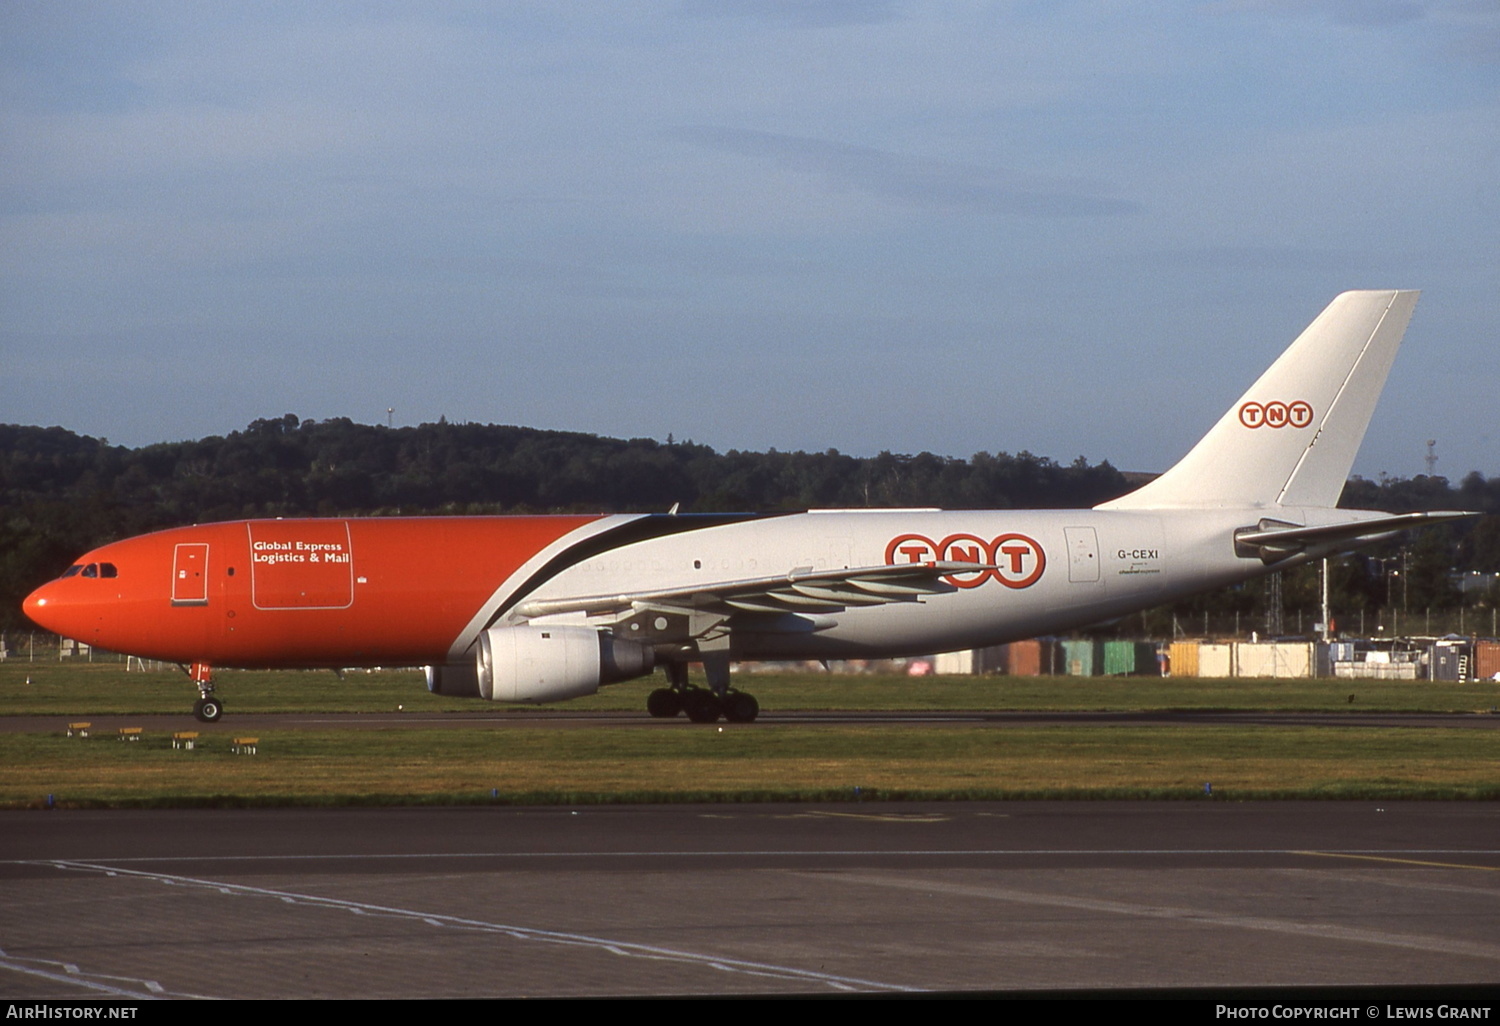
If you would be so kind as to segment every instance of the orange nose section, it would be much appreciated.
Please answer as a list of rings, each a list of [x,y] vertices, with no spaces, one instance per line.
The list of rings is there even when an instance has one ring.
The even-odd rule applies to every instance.
[[[54,633],[68,635],[64,622],[66,618],[64,604],[60,601],[52,584],[50,583],[37,588],[23,600],[23,612],[34,622],[43,628]]]

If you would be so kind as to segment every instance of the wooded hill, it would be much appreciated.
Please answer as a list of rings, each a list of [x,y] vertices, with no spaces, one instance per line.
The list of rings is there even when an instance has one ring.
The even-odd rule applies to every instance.
[[[968,459],[888,453],[866,458],[837,453],[716,451],[690,442],[621,439],[510,426],[438,423],[391,429],[338,418],[316,422],[288,414],[230,434],[132,449],[58,428],[0,425],[0,631],[27,628],[18,604],[31,588],[57,575],[84,551],[104,542],[165,527],[250,517],[616,511],[663,512],[678,503],[683,512],[922,506],[953,508],[1084,508],[1128,492],[1133,485],[1107,462],[1062,464],[1032,454],[978,453]],[[1343,505],[1397,511],[1458,507],[1500,513],[1500,482],[1473,472],[1456,489],[1441,477],[1350,482]],[[1431,532],[1434,566],[1500,571],[1500,528],[1493,516],[1476,525]]]

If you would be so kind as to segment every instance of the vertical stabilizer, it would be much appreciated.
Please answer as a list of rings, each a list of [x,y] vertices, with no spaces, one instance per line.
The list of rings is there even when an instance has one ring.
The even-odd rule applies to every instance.
[[[1336,505],[1419,295],[1416,291],[1350,291],[1339,295],[1181,461],[1160,477],[1132,493],[1097,507],[1103,509],[1254,507],[1281,505],[1332,507]]]

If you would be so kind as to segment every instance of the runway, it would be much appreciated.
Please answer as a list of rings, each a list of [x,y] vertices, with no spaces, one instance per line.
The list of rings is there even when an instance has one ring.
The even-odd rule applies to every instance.
[[[1493,803],[1195,803],[1083,802],[4,813],[0,823],[0,995],[11,998],[338,997],[362,998],[879,993],[1084,989],[1500,983],[1500,805]]]

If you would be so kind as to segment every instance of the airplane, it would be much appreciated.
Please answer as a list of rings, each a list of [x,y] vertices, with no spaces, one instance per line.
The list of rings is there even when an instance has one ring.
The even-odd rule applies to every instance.
[[[648,712],[705,723],[754,721],[760,708],[753,696],[730,686],[735,660],[884,658],[981,647],[1082,627],[1386,539],[1413,528],[1476,514],[1454,511],[1396,514],[1335,508],[1419,294],[1414,291],[1347,291],[1331,303],[1178,464],[1135,491],[1090,509],[968,511],[863,509],[754,514],[624,514],[487,517],[261,519],[169,529],[97,547],[24,600],[26,615],[50,631],[103,648],[182,665],[200,692],[194,715],[211,723],[223,713],[214,689],[214,668],[346,668],[422,665],[431,692],[509,702],[548,704],[665,668],[668,683],[649,694]],[[689,686],[690,663],[702,664],[708,687]]]

